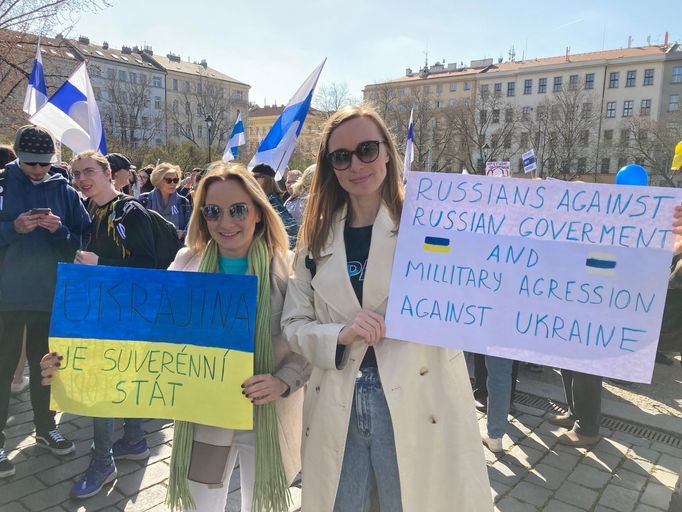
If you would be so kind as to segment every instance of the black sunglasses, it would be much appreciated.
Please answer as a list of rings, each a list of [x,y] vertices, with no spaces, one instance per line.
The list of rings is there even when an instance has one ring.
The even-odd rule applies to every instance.
[[[243,220],[248,216],[249,208],[245,203],[236,203],[227,208],[223,208],[214,204],[208,204],[202,207],[201,210],[202,214],[206,221],[220,221],[226,211],[232,219],[239,221]]]
[[[386,143],[382,141],[373,140],[360,142],[354,150],[340,149],[332,152],[327,155],[328,160],[335,170],[340,171],[348,169],[351,164],[354,153],[362,163],[373,163],[379,156],[379,148],[381,143]]]
[[[52,165],[51,163],[35,162],[23,162],[25,165],[33,167],[37,166],[44,167],[48,167]]]
[[[177,178],[164,178],[165,183],[170,184],[175,183],[173,184],[178,184],[180,180],[176,177]]]

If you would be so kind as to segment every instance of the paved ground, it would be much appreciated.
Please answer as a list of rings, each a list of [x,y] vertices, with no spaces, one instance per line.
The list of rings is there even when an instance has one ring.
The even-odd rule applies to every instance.
[[[519,405],[505,440],[505,453],[497,458],[486,450],[492,493],[496,501],[496,510],[503,512],[529,511],[570,512],[581,511],[604,512],[660,512],[666,510],[682,463],[682,449],[625,433],[603,430],[604,439],[592,450],[565,448],[555,442],[563,430],[547,423],[545,410]],[[11,400],[7,449],[17,468],[17,475],[0,481],[0,512],[125,510],[130,511],[166,511],[164,504],[172,430],[170,422],[151,420],[146,425],[152,456],[144,464],[125,460],[118,465],[119,476],[115,484],[91,499],[78,502],[68,499],[68,489],[88,465],[92,431],[91,419],[63,415],[60,419],[61,431],[76,442],[76,453],[60,459],[34,445],[29,397],[26,391]],[[682,438],[682,413],[680,406],[682,379],[682,367],[678,361],[674,367],[657,366],[653,384],[649,386],[625,386],[608,384],[604,396],[604,409],[609,415],[665,430]],[[547,368],[542,374],[533,374],[521,368],[519,391],[561,400],[560,380],[557,373]],[[238,478],[233,478],[227,511],[239,511]],[[299,510],[300,489],[292,488],[292,511]],[[479,415],[481,430],[485,428],[485,416]]]

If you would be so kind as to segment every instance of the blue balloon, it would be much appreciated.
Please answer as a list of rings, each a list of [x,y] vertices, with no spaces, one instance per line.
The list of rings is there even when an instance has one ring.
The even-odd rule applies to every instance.
[[[635,164],[628,164],[620,169],[616,176],[616,184],[623,185],[648,186],[648,173],[642,166]]]

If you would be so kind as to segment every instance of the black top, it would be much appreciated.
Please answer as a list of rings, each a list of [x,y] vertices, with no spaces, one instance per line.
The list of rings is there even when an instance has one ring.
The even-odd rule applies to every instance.
[[[371,242],[372,229],[373,225],[362,227],[350,227],[346,226],[344,230],[344,240],[347,258],[347,267],[349,277],[357,298],[361,305],[363,297],[363,286]],[[367,351],[361,364],[361,368],[370,367],[377,367],[376,357],[374,348],[370,346]]]
[[[156,259],[152,221],[147,213],[139,203],[126,195],[121,194],[106,204],[96,208],[92,221],[90,240],[86,250],[93,252],[99,256],[99,265],[155,268]],[[124,206],[118,206],[117,211],[122,212],[120,218],[115,219],[114,208],[118,201],[122,201]]]

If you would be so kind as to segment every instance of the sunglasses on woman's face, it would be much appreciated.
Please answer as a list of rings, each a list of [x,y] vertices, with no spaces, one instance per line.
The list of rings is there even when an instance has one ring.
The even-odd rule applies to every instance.
[[[51,163],[37,162],[22,162],[26,165],[32,167],[40,166],[41,167],[48,167],[52,165]]]
[[[178,180],[180,179],[176,177],[174,178],[164,178],[165,183],[170,184],[178,184],[180,180]]]
[[[354,150],[340,149],[327,154],[327,158],[335,170],[340,171],[348,169],[351,164],[353,155],[356,155],[359,160],[364,163],[370,163],[375,161],[379,155],[379,148],[381,143],[385,143],[385,141],[364,141],[359,143]]]
[[[223,208],[214,204],[208,204],[202,207],[201,210],[202,214],[206,221],[220,221],[222,218],[224,213],[227,212],[231,218],[238,221],[242,221],[248,216],[249,208],[246,203],[236,203],[227,208]]]

